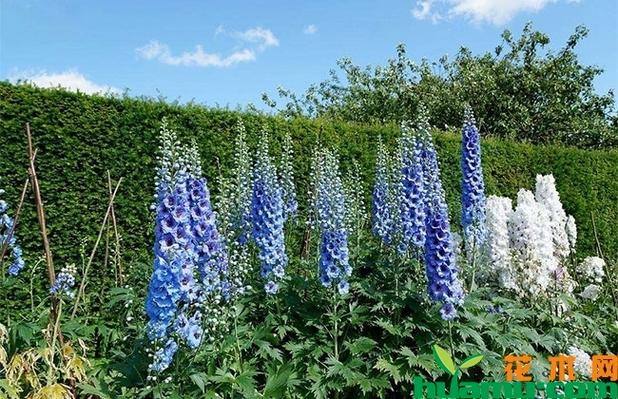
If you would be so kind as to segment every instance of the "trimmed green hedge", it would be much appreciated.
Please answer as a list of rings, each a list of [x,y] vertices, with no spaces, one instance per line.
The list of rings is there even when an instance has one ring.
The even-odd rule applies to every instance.
[[[24,124],[30,122],[38,152],[36,163],[47,216],[50,240],[58,264],[78,261],[80,242],[86,237],[92,246],[107,205],[106,170],[110,170],[112,178],[125,177],[117,198],[116,212],[123,240],[124,256],[129,257],[147,253],[152,246],[150,205],[152,201],[157,135],[161,118],[166,115],[182,137],[195,137],[201,150],[206,175],[210,178],[211,191],[217,192],[212,178],[219,173],[227,174],[233,150],[232,127],[241,117],[250,133],[251,145],[255,146],[255,134],[264,124],[272,131],[273,151],[277,154],[282,133],[289,130],[295,140],[297,182],[302,202],[307,187],[311,152],[319,136],[321,142],[339,149],[344,169],[354,157],[360,162],[366,181],[367,201],[370,197],[376,144],[379,134],[392,144],[399,133],[396,126],[366,126],[319,120],[287,120],[255,114],[205,108],[201,106],[171,104],[160,101],[129,98],[119,99],[70,93],[60,90],[45,90],[2,82],[0,88],[0,186],[7,191],[7,197],[14,211],[27,170],[27,162]],[[484,169],[488,193],[514,197],[520,188],[533,188],[536,173],[554,173],[566,212],[575,215],[579,230],[579,254],[586,255],[596,253],[590,212],[595,214],[598,233],[605,254],[616,259],[618,251],[618,151],[590,151],[552,146],[536,146],[493,139],[483,140]],[[438,133],[436,137],[444,182],[456,226],[459,219],[459,137],[452,133]],[[18,234],[29,260],[40,255],[42,249],[31,195],[21,218]]]

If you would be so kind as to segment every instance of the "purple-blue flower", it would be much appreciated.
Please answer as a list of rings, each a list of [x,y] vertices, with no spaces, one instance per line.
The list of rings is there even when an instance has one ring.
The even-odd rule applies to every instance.
[[[204,177],[190,177],[187,184],[189,189],[189,204],[191,219],[191,227],[193,238],[193,248],[197,257],[196,262],[203,289],[206,294],[215,293],[220,293],[227,299],[230,294],[226,283],[228,267],[227,251],[216,225],[216,216],[212,208],[209,191]]]
[[[323,165],[319,173],[317,206],[320,231],[320,255],[319,264],[321,284],[327,288],[335,284],[340,294],[345,295],[349,290],[348,279],[351,275],[352,269],[349,263],[348,236],[345,226],[345,199],[343,187],[339,171],[339,164],[336,156],[332,151],[326,150],[323,153]]]
[[[176,320],[176,331],[191,349],[196,349],[201,344],[203,336],[202,321],[201,313],[197,311],[188,319],[185,313],[181,313]]]
[[[288,259],[285,253],[284,228],[284,206],[281,188],[277,180],[276,171],[268,152],[268,135],[264,133],[258,146],[254,170],[253,191],[251,204],[253,228],[253,238],[258,249],[258,255],[261,265],[261,277],[266,280],[265,289],[268,294],[275,294],[279,288],[278,281],[283,278]]]
[[[424,184],[427,189],[425,199],[425,240],[424,247],[425,263],[428,285],[428,294],[431,300],[442,303],[441,316],[444,320],[453,320],[457,315],[456,306],[463,303],[464,294],[462,285],[458,277],[458,270],[455,256],[446,200],[440,177],[440,168],[430,132],[426,112],[422,108],[418,122],[418,127],[421,150],[420,155],[424,173]]]
[[[154,361],[149,367],[152,371],[157,372],[161,372],[167,369],[171,364],[173,360],[174,356],[178,349],[178,344],[174,340],[170,338],[163,347],[159,349],[155,352],[153,357]]]
[[[388,162],[387,152],[381,138],[378,143],[375,176],[375,180],[372,197],[372,231],[378,237],[387,245],[392,242],[394,230],[394,219],[397,215],[396,209],[393,209],[389,196],[392,189]]]
[[[227,254],[216,225],[216,216],[212,209],[206,181],[202,174],[198,151],[195,143],[190,147],[179,145],[174,132],[163,122],[161,133],[161,150],[156,185],[154,269],[150,282],[145,306],[148,317],[147,334],[150,340],[157,345],[167,341],[166,345],[155,352],[151,370],[158,372],[165,370],[171,362],[180,342],[184,342],[191,349],[197,348],[203,340],[202,313],[217,305],[221,298],[229,295],[229,285],[227,281]]]
[[[25,264],[21,247],[17,243],[15,236],[14,225],[14,221],[7,213],[8,205],[5,201],[0,199],[0,249],[6,245],[7,249],[4,256],[8,256],[12,259],[8,269],[9,275],[16,276],[24,268]],[[4,190],[0,189],[0,195],[4,194]],[[0,261],[4,261],[1,258]]]
[[[420,138],[415,136],[409,125],[405,124],[402,127],[403,134],[401,145],[401,161],[400,206],[401,225],[402,233],[402,243],[406,249],[413,245],[420,248],[424,247],[425,239],[425,222],[426,192],[422,159],[423,144]]]
[[[462,131],[461,161],[462,175],[462,217],[461,221],[465,240],[469,256],[473,256],[473,254],[485,240],[485,205],[486,201],[484,189],[484,182],[481,161],[481,154],[480,137],[471,108],[469,106],[465,108],[464,119],[464,123]]]
[[[69,298],[73,298],[74,294],[73,290],[72,290],[75,285],[75,276],[77,271],[74,265],[68,265],[70,266],[63,267],[60,273],[57,274],[53,283],[50,289],[50,293],[55,295],[64,294],[68,296]]]

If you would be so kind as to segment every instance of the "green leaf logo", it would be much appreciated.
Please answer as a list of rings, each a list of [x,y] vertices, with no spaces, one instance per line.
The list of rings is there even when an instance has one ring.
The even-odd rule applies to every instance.
[[[433,352],[434,358],[439,367],[446,372],[447,372],[453,376],[457,373],[457,369],[453,360],[450,354],[444,349],[437,345],[433,345]]]
[[[480,355],[477,355],[471,356],[464,360],[463,363],[458,367],[461,369],[466,369],[472,367],[476,365],[482,360],[484,356],[479,354]]]

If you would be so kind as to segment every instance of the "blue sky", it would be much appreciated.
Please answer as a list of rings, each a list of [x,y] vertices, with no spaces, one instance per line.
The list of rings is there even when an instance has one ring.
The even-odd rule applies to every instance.
[[[434,60],[444,54],[454,55],[460,46],[467,46],[477,53],[493,49],[500,41],[499,35],[505,27],[518,34],[527,21],[533,21],[535,28],[550,34],[553,49],[561,47],[577,25],[584,24],[590,29],[590,35],[577,49],[583,63],[596,65],[607,71],[596,81],[598,92],[618,88],[618,0],[429,0],[261,1],[155,1],[100,1],[0,0],[0,80],[29,79],[40,86],[59,85],[88,91],[129,89],[130,95],[162,96],[175,100],[234,106],[252,102],[261,107],[260,93],[273,93],[278,85],[301,92],[310,84],[325,79],[338,58],[347,56],[360,65],[384,63],[387,58],[393,56],[397,43],[404,42],[412,59],[428,58]]]

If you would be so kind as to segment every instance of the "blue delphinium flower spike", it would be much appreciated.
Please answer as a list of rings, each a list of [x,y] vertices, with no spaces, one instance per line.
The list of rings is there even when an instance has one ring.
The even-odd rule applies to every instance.
[[[381,138],[378,143],[376,164],[375,173],[375,180],[372,197],[372,230],[375,235],[381,239],[384,244],[390,244],[393,238],[393,234],[394,218],[398,216],[393,214],[394,209],[392,207],[389,198],[392,183],[389,174],[388,155]]]
[[[422,145],[421,138],[416,135],[411,126],[407,123],[402,123],[402,130],[403,133],[401,141],[401,161],[400,206],[402,236],[401,240],[404,248],[408,248],[412,245],[418,248],[423,248],[425,241],[425,223],[426,191],[425,187],[423,166],[421,157],[422,153]]]
[[[296,217],[298,209],[298,205],[294,180],[293,159],[293,144],[291,136],[287,131],[283,138],[280,168],[282,194],[284,203],[284,216],[286,220]]]
[[[17,243],[15,235],[14,221],[8,214],[8,203],[0,198],[0,249],[5,246],[6,246],[5,256],[7,256],[11,259],[8,270],[9,275],[16,276],[24,268],[25,264],[21,247]],[[4,194],[4,190],[0,189],[0,195]]]
[[[418,139],[422,141],[421,160],[425,172],[424,179],[425,185],[428,189],[426,194],[425,211],[425,264],[428,283],[428,295],[433,301],[442,302],[441,317],[446,320],[453,320],[457,315],[456,306],[463,303],[464,295],[463,288],[458,276],[458,270],[455,256],[446,200],[440,177],[440,168],[430,131],[426,112],[423,108],[416,125],[419,133]]]
[[[281,188],[277,180],[276,171],[268,152],[268,134],[263,132],[257,151],[254,170],[252,204],[253,238],[259,251],[258,255],[261,265],[261,277],[266,280],[265,289],[268,294],[275,294],[279,288],[278,282],[284,277],[288,259],[285,251],[283,201]]]
[[[156,182],[154,266],[146,300],[146,311],[148,318],[147,333],[155,348],[154,357],[149,369],[154,372],[162,372],[169,366],[180,344],[184,342],[191,349],[197,348],[203,340],[204,334],[202,313],[207,313],[208,329],[211,333],[220,321],[213,311],[229,293],[229,285],[227,281],[227,253],[216,225],[216,216],[212,209],[206,180],[203,176],[196,142],[189,146],[184,146],[179,143],[174,131],[168,128],[164,120],[161,130],[161,143]]]
[[[349,263],[348,238],[348,233],[345,227],[345,197],[336,154],[329,150],[325,150],[322,154],[323,158],[321,169],[319,173],[319,178],[317,198],[318,219],[320,230],[320,281],[324,287],[336,286],[340,294],[344,295],[349,291],[348,279],[351,275],[352,269]]]
[[[485,241],[485,211],[486,201],[484,189],[484,181],[481,160],[480,134],[475,124],[475,120],[471,108],[466,106],[464,116],[464,123],[462,131],[461,161],[462,177],[462,218],[461,220],[468,257],[471,258],[474,254]]]

